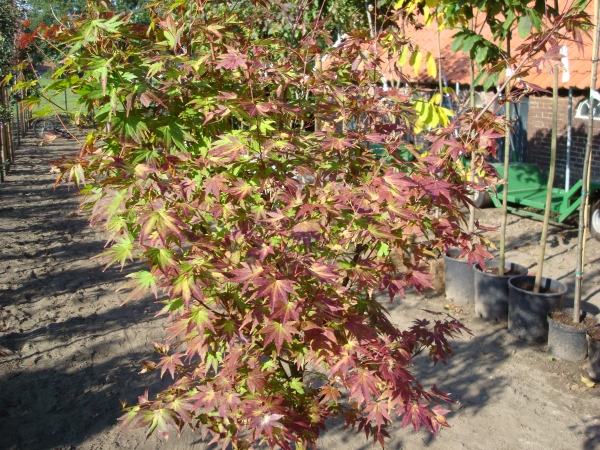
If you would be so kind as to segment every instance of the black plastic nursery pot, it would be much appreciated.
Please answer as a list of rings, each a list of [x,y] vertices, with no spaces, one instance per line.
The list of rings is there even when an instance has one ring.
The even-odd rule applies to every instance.
[[[457,259],[461,252],[457,249],[449,249],[444,256],[445,288],[446,298],[456,303],[473,303],[474,295],[474,277],[473,272],[469,266],[467,259]]]
[[[547,319],[549,324],[548,339],[548,352],[552,355],[560,359],[570,361],[579,361],[586,358],[588,351],[588,345],[586,337],[588,330],[598,324],[597,318],[589,313],[582,311],[580,319],[581,323],[589,321],[590,325],[584,328],[575,326],[567,325],[556,320],[551,317],[554,312],[563,312],[572,317],[574,312],[573,308],[558,308],[548,312]]]
[[[535,281],[535,276],[516,276],[508,280],[509,291],[508,332],[522,340],[533,343],[543,343],[547,341],[548,335],[548,326],[547,315],[550,310],[561,306],[564,295],[568,287],[559,281],[548,278],[541,278],[540,293],[534,293],[533,288]]]
[[[500,262],[496,260],[485,261],[485,271],[482,271],[481,266],[477,263],[473,265],[474,279],[474,293],[475,313],[477,316],[490,321],[506,321],[508,317],[508,303],[509,293],[508,280],[515,276],[526,275],[528,271],[526,267],[513,263],[505,263],[505,271],[506,275],[498,275],[487,271],[499,268]]]
[[[589,377],[595,381],[600,381],[600,327],[597,326],[587,331],[588,353],[588,365],[587,363]]]

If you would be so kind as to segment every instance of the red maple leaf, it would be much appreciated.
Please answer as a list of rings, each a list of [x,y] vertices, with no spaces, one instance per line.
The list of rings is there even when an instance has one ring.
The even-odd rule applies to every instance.
[[[493,255],[487,251],[487,250],[483,245],[479,244],[474,244],[473,251],[468,254],[468,263],[470,267],[476,260],[482,268],[485,268],[485,259],[489,259],[493,258]]]
[[[286,303],[280,303],[275,311],[271,317],[274,318],[280,318],[283,322],[287,322],[290,318],[296,321],[300,321],[299,313],[300,309],[296,302],[290,302]]]
[[[280,323],[276,321],[270,321],[260,332],[265,335],[264,346],[265,348],[269,343],[274,342],[277,350],[277,354],[279,355],[284,341],[291,343],[293,342],[293,338],[292,334],[298,334],[298,330],[293,325],[296,323],[293,321],[289,321],[285,323]]]
[[[254,434],[255,438],[264,431],[268,435],[266,436],[272,437],[273,428],[283,428],[283,426],[278,420],[285,416],[279,414],[275,414],[265,413],[264,415],[254,418],[251,422],[249,426],[256,427]]]
[[[241,402],[239,393],[234,392],[226,392],[221,398],[221,402],[218,409],[218,417],[227,417],[229,411],[235,412],[237,407]]]
[[[224,68],[227,69],[234,70],[240,67],[247,70],[246,56],[237,52],[230,50],[229,52],[218,56],[218,59],[222,61],[218,65],[217,63],[216,69]]]
[[[365,412],[368,412],[367,420],[375,420],[379,431],[385,419],[386,422],[391,422],[388,409],[388,404],[387,400],[382,400],[375,402],[369,402],[365,408]]]
[[[180,357],[184,355],[183,353],[174,353],[176,354],[164,356],[158,364],[157,367],[161,367],[161,378],[167,370],[169,371],[173,379],[174,379],[175,370],[177,365],[182,366],[183,362],[181,361]]]
[[[431,421],[432,431],[436,437],[439,433],[439,425],[449,428],[451,426],[447,423],[445,415],[450,412],[450,410],[444,409],[439,405],[437,405],[432,408],[433,416],[431,417]]]
[[[427,404],[423,403],[416,403],[408,402],[404,407],[400,407],[398,411],[400,413],[404,413],[402,424],[402,429],[412,423],[412,424],[416,432],[419,430],[421,425],[424,425],[431,430],[430,420],[430,416],[431,412],[426,409]]]
[[[197,388],[199,392],[190,397],[189,400],[195,400],[194,409],[198,409],[202,407],[206,408],[207,411],[211,411],[217,403],[217,395],[211,383],[208,383],[205,385]]]
[[[294,282],[290,280],[272,279],[262,279],[260,281],[261,287],[256,294],[256,298],[269,297],[271,310],[275,310],[278,303],[288,304],[288,294],[296,295],[296,291],[294,289]]]
[[[309,267],[309,271],[320,280],[329,283],[335,283],[341,276],[333,272],[335,266],[329,264],[325,264],[319,261],[314,263]]]
[[[434,275],[425,272],[426,268],[423,266],[414,267],[413,270],[406,275],[406,279],[408,284],[414,286],[419,292],[424,288],[429,288],[433,289],[435,287],[428,281],[434,278]]]
[[[331,136],[327,136],[329,137],[324,138],[322,142],[321,148],[324,150],[343,150],[349,147],[355,147],[355,143],[351,139],[345,138],[339,138]]]
[[[386,172],[382,178],[384,182],[393,187],[397,189],[402,188],[411,187],[415,187],[419,185],[416,182],[408,177],[406,173],[400,172],[395,172],[391,169]]]
[[[203,186],[207,195],[211,193],[215,196],[216,199],[219,199],[220,191],[227,191],[227,185],[224,183],[228,180],[219,175],[215,175],[214,177],[210,178],[206,178]]]
[[[246,380],[247,386],[250,393],[254,393],[256,391],[262,394],[264,390],[268,383],[267,381],[267,377],[271,372],[262,372],[259,367],[257,367],[247,374]]]
[[[321,402],[325,403],[329,401],[329,400],[333,400],[334,403],[337,403],[337,398],[341,395],[339,390],[335,387],[330,384],[326,384],[320,388],[320,390],[323,396],[321,400]]]
[[[382,290],[387,290],[391,301],[397,295],[404,296],[404,287],[406,286],[406,282],[400,277],[393,278],[388,275],[385,275],[382,280]]]
[[[351,375],[349,380],[352,384],[350,391],[350,398],[355,398],[359,404],[363,401],[368,404],[372,394],[376,394],[378,391],[376,385],[377,379],[374,375],[375,372],[363,369],[361,369]]]
[[[227,281],[234,283],[245,283],[244,290],[247,288],[248,284],[252,283],[256,284],[258,279],[260,278],[264,271],[262,266],[258,261],[251,265],[245,262],[241,264],[243,268],[231,270],[231,273],[235,276]]]
[[[315,324],[311,324],[307,326],[303,326],[304,336],[304,342],[310,343],[312,351],[316,351],[321,349],[332,350],[337,345],[337,341],[333,328],[319,326]]]
[[[356,361],[353,355],[352,355],[347,352],[343,352],[338,358],[336,362],[331,368],[329,372],[329,377],[331,378],[335,376],[339,370],[341,372],[342,376],[346,376],[350,367],[356,367]]]

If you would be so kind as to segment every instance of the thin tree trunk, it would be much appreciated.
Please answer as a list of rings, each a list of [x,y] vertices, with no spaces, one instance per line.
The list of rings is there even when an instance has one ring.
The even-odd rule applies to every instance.
[[[472,58],[470,58],[470,88],[469,92],[470,104],[471,108],[475,108],[475,72],[474,63]],[[473,204],[469,204],[469,214],[468,231],[473,233],[474,229],[474,224],[475,208]],[[471,158],[469,174],[469,181],[473,181],[475,172],[475,157],[473,154]],[[472,203],[475,198],[475,192],[470,196]],[[472,20],[472,28],[474,28],[474,24]]]
[[[322,59],[320,55],[317,55],[316,64],[316,69],[320,77],[320,73],[322,70]],[[319,132],[321,129],[321,119],[316,117],[315,116],[314,122],[314,126],[315,132]]]
[[[553,108],[552,117],[552,127],[551,146],[550,165],[547,188],[547,192],[543,225],[540,241],[540,245],[538,257],[537,269],[534,286],[534,292],[539,294],[543,270],[543,266],[545,255],[545,248],[547,237],[551,205],[553,184],[555,171],[557,142],[558,112],[558,67],[555,65],[554,70]]]
[[[499,262],[499,275],[503,276],[505,272],[506,259],[505,254],[505,246],[508,211],[508,202],[507,198],[508,194],[508,184],[510,155],[510,138],[511,132],[509,124],[510,120],[510,101],[505,101],[505,107],[507,126],[505,137],[504,155],[503,188],[502,217],[500,237]],[[510,32],[507,38],[507,56],[510,61]],[[506,100],[509,98],[510,88],[510,83],[506,86],[505,93]]]
[[[440,106],[442,105],[443,99],[443,87],[442,66],[441,46],[440,37],[440,33],[438,30],[437,34],[438,54],[438,81],[440,96]]]
[[[370,37],[373,38],[375,37],[375,31],[372,18],[369,9],[369,5],[367,1],[368,0],[364,0],[365,13],[366,13],[369,28],[370,32]]]

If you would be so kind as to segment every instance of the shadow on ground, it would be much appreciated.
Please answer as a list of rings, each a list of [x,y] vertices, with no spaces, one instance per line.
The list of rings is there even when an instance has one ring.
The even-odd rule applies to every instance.
[[[23,333],[8,333],[0,338],[0,346],[7,353],[2,359],[3,372],[0,376],[2,391],[0,398],[0,434],[2,438],[2,449],[50,449],[59,446],[76,446],[90,436],[101,433],[104,429],[115,424],[121,408],[119,398],[133,404],[147,386],[154,393],[168,385],[169,379],[159,380],[157,373],[139,375],[140,360],[152,357],[151,343],[147,340],[153,335],[158,339],[162,333],[161,323],[154,317],[157,307],[151,299],[111,309],[101,314],[74,317]],[[142,334],[147,339],[139,339]]]

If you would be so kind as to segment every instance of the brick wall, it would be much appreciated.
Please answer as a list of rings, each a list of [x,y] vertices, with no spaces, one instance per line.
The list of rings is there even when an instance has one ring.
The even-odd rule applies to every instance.
[[[552,98],[548,96],[530,96],[529,101],[529,109],[527,139],[526,162],[535,163],[539,166],[543,173],[547,174],[549,169],[552,116]],[[575,115],[577,106],[584,96],[573,96],[572,137],[570,175],[571,186],[583,176],[583,161],[587,136],[587,119],[576,119]],[[556,172],[554,186],[564,188],[565,180],[567,131],[568,115],[568,97],[559,97],[558,106],[558,138]],[[592,178],[600,178],[600,121],[594,121],[594,136],[592,151],[592,161],[591,174]]]

